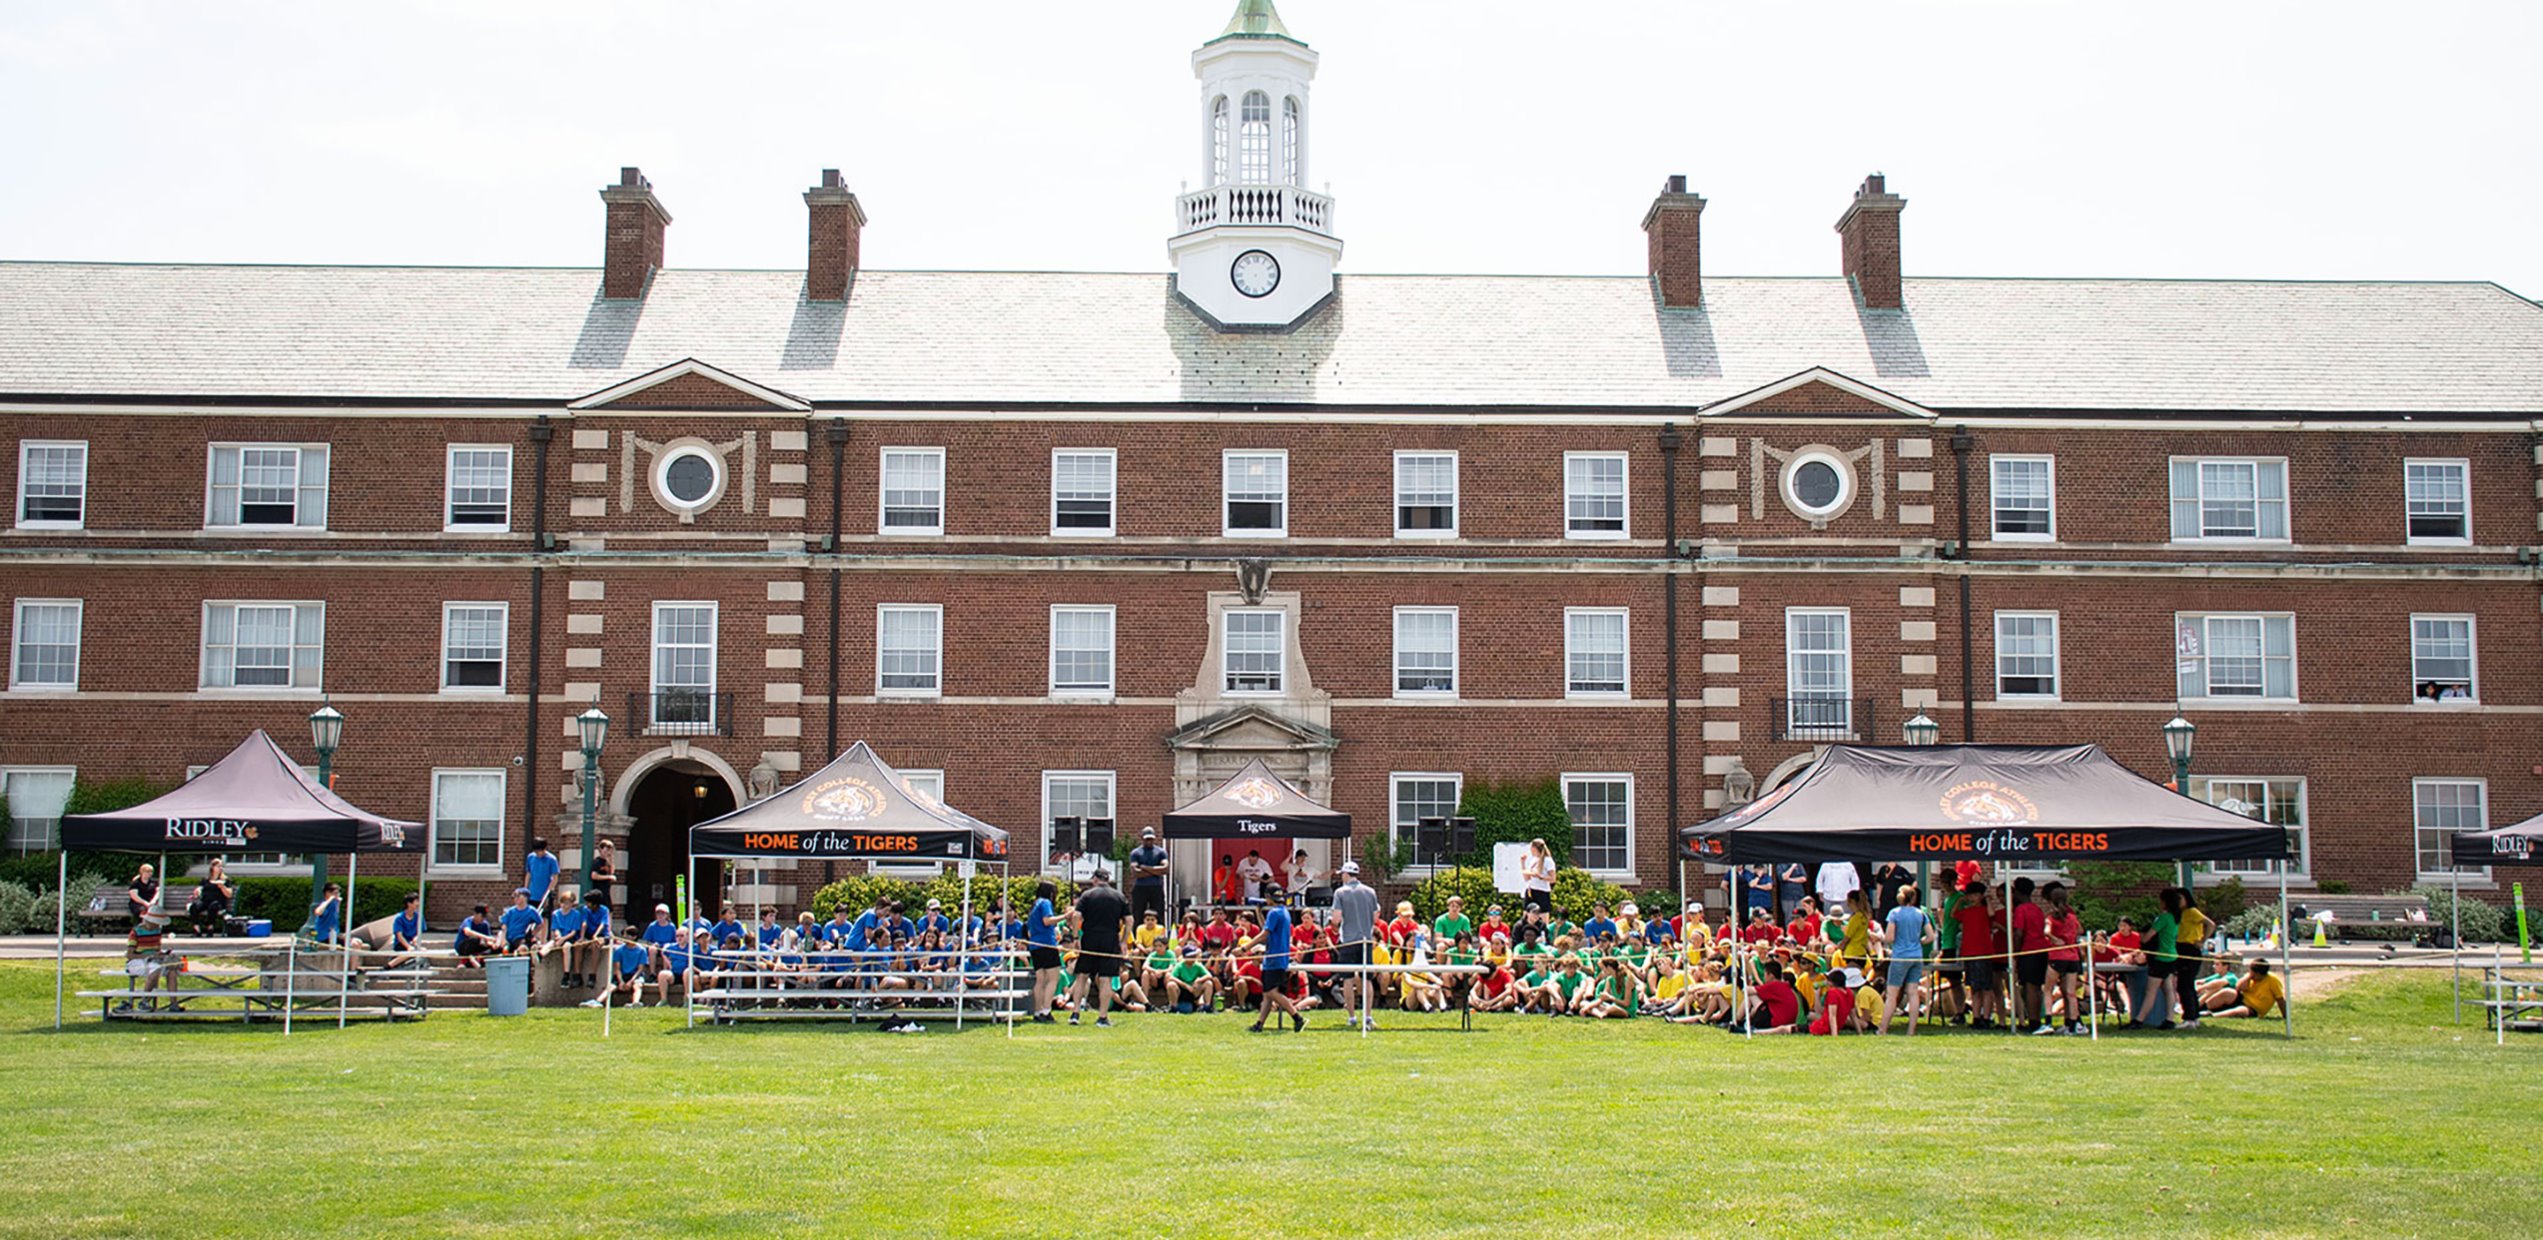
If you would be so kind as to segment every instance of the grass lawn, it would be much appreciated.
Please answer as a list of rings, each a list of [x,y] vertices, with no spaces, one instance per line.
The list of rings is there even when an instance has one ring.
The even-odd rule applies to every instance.
[[[1676,1027],[1489,1016],[1468,1036],[1446,1018],[1362,1040],[1325,1015],[1305,1035],[1248,1036],[1237,1017],[1128,1016],[1119,1027],[884,1036],[864,1027],[683,1028],[678,1010],[619,1013],[607,1042],[592,1012],[543,1010],[513,1021],[444,1013],[419,1026],[305,1030],[104,1026],[90,1013],[52,1034],[50,964],[0,964],[0,1235],[746,1235],[1147,1234],[1689,1234],[1734,1229],[1863,1237],[1891,1233],[2543,1234],[2543,1045],[2451,1026],[2445,974],[2371,976],[2299,1011],[2300,1040],[2282,1043],[2275,1022],[2089,1041],[1991,1036],[1753,1040]]]

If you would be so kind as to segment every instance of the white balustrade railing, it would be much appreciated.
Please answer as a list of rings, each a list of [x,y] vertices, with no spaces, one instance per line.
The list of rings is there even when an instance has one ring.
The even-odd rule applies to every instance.
[[[1225,184],[1182,195],[1177,202],[1177,234],[1223,225],[1292,226],[1331,236],[1333,225],[1333,200],[1328,196],[1287,185]]]

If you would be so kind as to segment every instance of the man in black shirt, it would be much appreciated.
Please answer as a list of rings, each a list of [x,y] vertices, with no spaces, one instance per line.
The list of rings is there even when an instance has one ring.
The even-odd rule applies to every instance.
[[[1073,913],[1078,945],[1069,1024],[1076,1025],[1085,1006],[1086,991],[1092,985],[1098,1010],[1097,1027],[1110,1027],[1109,1012],[1114,996],[1114,981],[1122,971],[1130,905],[1109,883],[1108,873],[1099,867],[1093,874],[1090,887],[1077,899]]]
[[[1130,909],[1133,920],[1150,911],[1157,913],[1161,922],[1166,921],[1165,880],[1169,862],[1168,852],[1161,846],[1155,828],[1146,828],[1141,831],[1140,845],[1128,855],[1130,879]]]

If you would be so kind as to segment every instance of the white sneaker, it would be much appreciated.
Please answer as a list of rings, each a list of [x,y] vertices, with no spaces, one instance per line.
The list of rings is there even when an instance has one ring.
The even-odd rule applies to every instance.
[[[582,1002],[580,1006],[586,1008],[597,1008],[603,1005],[603,1000],[599,998],[593,998]]]

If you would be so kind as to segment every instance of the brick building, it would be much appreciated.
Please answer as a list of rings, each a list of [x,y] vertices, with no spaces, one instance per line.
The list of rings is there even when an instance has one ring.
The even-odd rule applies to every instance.
[[[1574,859],[1637,887],[1671,883],[1673,829],[1720,805],[1727,781],[1768,789],[1831,739],[1891,740],[1921,710],[1952,740],[2101,743],[2148,775],[2165,771],[2159,726],[2179,709],[2200,725],[2194,794],[2237,803],[2298,833],[2303,882],[2393,888],[2437,869],[2442,832],[2543,811],[2543,581],[2543,310],[2491,284],[1904,278],[1901,200],[1875,175],[1838,208],[1835,274],[1771,279],[1707,276],[1699,259],[1703,202],[1674,177],[1645,213],[1646,278],[1343,275],[1333,200],[1305,189],[1315,55],[1256,1],[1194,55],[1204,187],[1176,199],[1169,274],[921,272],[862,267],[863,204],[830,172],[809,192],[803,269],[719,272],[665,266],[669,210],[634,168],[606,189],[600,268],[464,269],[0,263],[0,488],[16,505],[0,539],[11,648],[0,735],[15,847],[42,847],[69,775],[181,777],[260,725],[298,752],[322,694],[349,717],[336,784],[359,804],[431,822],[436,915],[510,887],[534,833],[580,858],[575,715],[596,703],[615,721],[602,760],[602,834],[620,842],[629,900],[650,904],[683,866],[684,828],[865,739],[1041,860],[1050,817],[1088,813],[1135,829],[1259,755],[1377,836],[1452,805],[1466,782],[1558,776],[1577,817]],[[782,904],[820,874],[741,875]]]

